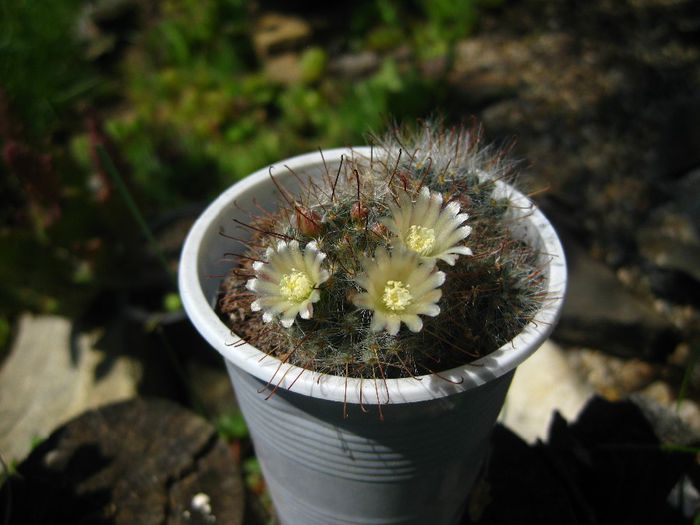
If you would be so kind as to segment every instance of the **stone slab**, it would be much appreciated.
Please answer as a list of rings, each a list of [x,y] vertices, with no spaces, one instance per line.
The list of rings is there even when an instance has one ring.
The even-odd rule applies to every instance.
[[[569,363],[562,349],[551,341],[547,341],[531,357],[518,367],[499,419],[502,424],[530,443],[546,439],[553,412],[558,411],[568,420],[575,420],[582,408],[594,393],[593,387],[583,381]]]
[[[63,317],[46,315],[36,316],[25,314],[18,321],[17,336],[6,360],[0,370],[0,451],[6,461],[22,459],[30,450],[34,441],[45,437],[58,426],[84,411],[112,401],[127,399],[136,395],[140,369],[133,359],[123,356],[110,357],[95,347],[99,339],[99,333],[80,333],[75,331],[72,322]]]

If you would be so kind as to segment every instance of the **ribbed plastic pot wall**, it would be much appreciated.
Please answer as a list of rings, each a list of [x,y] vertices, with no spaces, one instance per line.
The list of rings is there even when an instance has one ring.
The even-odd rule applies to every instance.
[[[197,329],[225,359],[236,395],[249,428],[280,522],[285,525],[348,524],[451,524],[459,522],[468,493],[481,467],[491,433],[516,368],[544,342],[558,320],[566,283],[566,267],[561,245],[549,221],[522,194],[499,182],[496,190],[514,200],[513,212],[521,216],[516,233],[541,251],[547,270],[547,299],[536,316],[513,340],[477,362],[433,375],[379,382],[318,374],[281,363],[250,345],[232,344],[240,341],[213,311],[218,288],[231,263],[223,261],[223,254],[241,248],[220,234],[222,230],[242,236],[235,228],[234,218],[246,222],[257,204],[273,210],[280,199],[269,172],[292,193],[298,186],[297,177],[317,177],[337,169],[341,156],[369,157],[368,147],[315,152],[279,162],[279,166],[260,170],[228,189],[195,221],[183,248],[179,274],[180,289],[185,310]],[[278,387],[271,396],[269,385]]]

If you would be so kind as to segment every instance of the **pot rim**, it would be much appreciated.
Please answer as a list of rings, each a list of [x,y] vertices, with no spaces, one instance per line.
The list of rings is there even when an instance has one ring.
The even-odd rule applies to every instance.
[[[493,352],[471,363],[438,373],[399,379],[365,379],[336,376],[310,371],[281,361],[240,340],[217,315],[212,306],[212,299],[205,296],[201,280],[209,278],[203,264],[203,243],[213,230],[219,231],[223,212],[241,193],[263,184],[268,184],[276,166],[270,164],[232,185],[211,203],[192,226],[183,246],[180,262],[178,280],[183,306],[192,323],[210,345],[236,366],[251,374],[274,389],[278,388],[329,401],[366,405],[406,403],[418,402],[441,398],[470,390],[511,371],[536,351],[552,331],[561,313],[567,278],[567,272],[563,248],[554,228],[540,210],[523,194],[501,181],[496,181],[498,188],[508,194],[518,210],[522,209],[523,221],[535,228],[543,242],[540,251],[551,259],[548,264],[549,276],[544,301],[536,315],[517,336]],[[290,170],[298,171],[305,167],[340,161],[341,155],[348,157],[355,155],[370,156],[371,148],[364,146],[325,150],[304,154],[280,161],[278,165]]]

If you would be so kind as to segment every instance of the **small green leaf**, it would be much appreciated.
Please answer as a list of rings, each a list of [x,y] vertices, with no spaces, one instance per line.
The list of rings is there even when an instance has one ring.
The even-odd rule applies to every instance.
[[[163,301],[163,306],[166,312],[176,312],[182,310],[182,305],[181,300],[179,294],[175,292],[165,294]]]
[[[234,440],[247,438],[249,434],[247,425],[241,413],[234,413],[220,417],[216,424],[218,433],[226,440]]]

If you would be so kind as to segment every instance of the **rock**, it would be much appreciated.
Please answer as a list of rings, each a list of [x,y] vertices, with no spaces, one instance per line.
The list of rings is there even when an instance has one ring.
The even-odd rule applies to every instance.
[[[265,73],[270,80],[279,84],[288,85],[299,83],[303,78],[303,72],[300,54],[293,52],[288,52],[265,59],[264,68]]]
[[[331,74],[346,78],[355,79],[368,76],[378,70],[381,63],[380,56],[376,53],[371,51],[364,51],[362,52],[342,55],[331,60],[328,66],[328,70]]]
[[[673,351],[679,338],[670,322],[656,311],[645,298],[636,295],[622,285],[612,270],[583,251],[573,241],[565,242],[569,273],[568,286],[561,319],[552,336],[555,341],[568,345],[597,348],[624,357],[637,357],[650,360],[662,359]]]
[[[16,339],[0,372],[0,449],[6,460],[23,458],[30,450],[33,440],[44,437],[59,425],[85,410],[110,402],[135,396],[141,370],[135,359],[119,355],[108,355],[96,348],[101,333],[76,333],[70,320],[55,316],[34,316],[26,314],[19,319]]]
[[[11,497],[10,524],[107,523],[118,525],[163,525],[217,523],[239,525],[243,522],[243,485],[237,465],[228,447],[217,436],[215,429],[199,416],[168,401],[137,399],[105,406],[85,413],[59,428],[17,467],[18,475],[3,486],[2,502]]]
[[[637,241],[641,255],[652,268],[651,286],[654,291],[663,297],[668,297],[673,300],[700,302],[697,295],[700,290],[700,203],[697,198],[700,193],[700,168],[688,174],[668,188],[670,200],[653,211],[644,225],[638,230]]]
[[[659,379],[637,393],[629,397],[643,408],[647,408],[650,414],[657,414],[657,416],[669,421],[674,421],[678,429],[675,435],[664,439],[670,443],[689,443],[700,442],[700,408],[695,400],[686,398],[679,401],[669,384]],[[682,437],[681,442],[673,439]]]
[[[566,358],[562,349],[552,342],[547,340],[531,357],[518,367],[515,377],[509,391],[507,399],[499,419],[501,423],[513,431],[526,441],[531,443],[546,437],[551,417],[556,410],[569,419],[574,419],[594,392],[590,385],[584,382]]]
[[[662,406],[667,406],[671,404],[673,400],[673,394],[670,386],[666,383],[659,380],[650,384],[639,393],[641,396]]]
[[[654,365],[636,358],[622,359],[593,349],[581,349],[566,353],[569,363],[583,379],[587,383],[600,395],[611,401],[615,401],[623,399],[631,393],[636,392],[646,387],[660,374],[660,365]]]
[[[527,53],[528,47],[515,41],[494,35],[480,34],[458,43],[455,49],[456,55],[455,65],[448,78],[451,95],[468,107],[476,110],[482,107],[482,118],[487,124],[490,131],[504,129],[508,124],[498,115],[494,120],[486,117],[491,107],[497,106],[499,102],[515,100],[526,83],[522,76],[514,73],[520,66],[522,53]]]
[[[700,436],[700,408],[696,402],[689,399],[683,399],[678,405],[677,414],[680,419],[692,429],[696,436]]]
[[[659,400],[652,397],[646,392],[633,395],[629,398],[641,411],[652,427],[660,442],[671,445],[690,446],[696,446],[700,440],[700,434],[697,428],[695,428],[681,417],[676,411],[674,406],[669,404],[670,400],[666,399]]]
[[[511,154],[532,164],[520,181],[533,192],[548,187],[547,200],[556,201],[576,227],[587,246],[597,251],[600,259],[614,267],[638,263],[637,231],[667,194],[659,191],[662,184],[698,164],[700,128],[698,114],[700,15],[693,0],[637,0],[620,4],[596,0],[573,8],[565,2],[525,1],[496,12],[484,11],[479,31],[457,45],[454,71],[450,77],[450,92],[455,94],[455,104],[463,113],[476,112],[489,136],[497,142],[516,140]],[[647,32],[641,20],[656,20],[655,31]],[[670,284],[681,290],[687,280]],[[618,29],[612,38],[611,27]]]
[[[258,57],[264,59],[276,54],[292,50],[297,50],[307,42],[312,33],[311,26],[302,18],[295,16],[276,13],[266,13],[259,18],[255,26],[253,34],[253,44]]]

